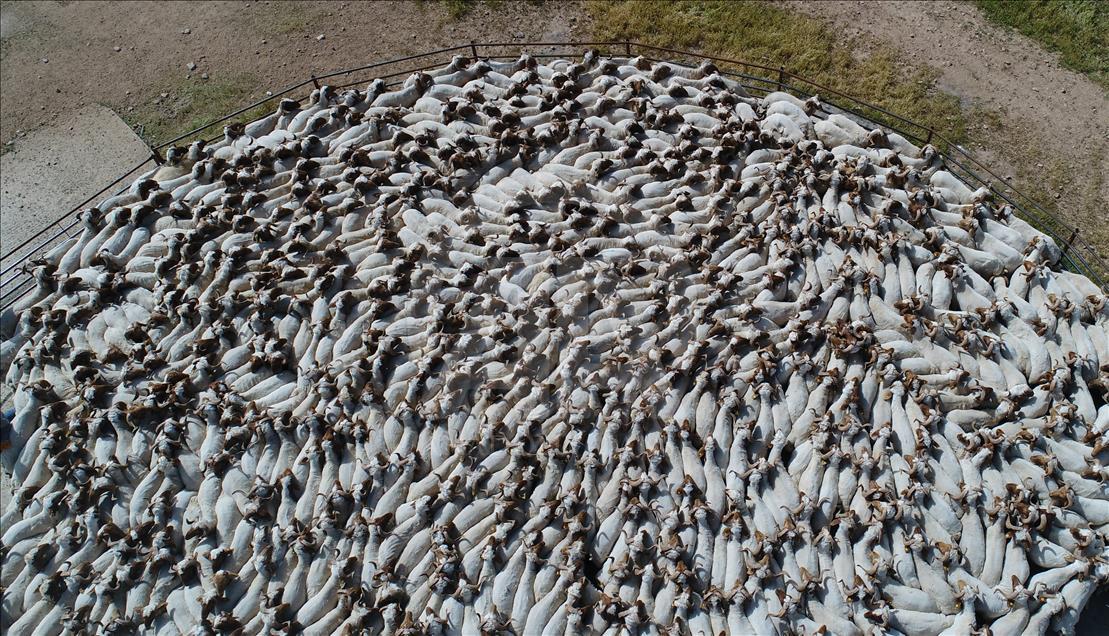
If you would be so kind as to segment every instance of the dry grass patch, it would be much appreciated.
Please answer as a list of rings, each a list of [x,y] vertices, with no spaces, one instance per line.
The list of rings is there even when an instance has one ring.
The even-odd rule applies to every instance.
[[[151,145],[157,145],[235,111],[258,99],[259,81],[247,75],[233,75],[205,80],[196,77],[163,83],[157,97],[135,107],[133,111],[120,113],[125,121]],[[266,115],[276,109],[275,102],[254,108],[236,117],[234,121],[250,121]],[[217,136],[222,130],[222,125],[216,125],[177,143],[184,145],[196,139]]]

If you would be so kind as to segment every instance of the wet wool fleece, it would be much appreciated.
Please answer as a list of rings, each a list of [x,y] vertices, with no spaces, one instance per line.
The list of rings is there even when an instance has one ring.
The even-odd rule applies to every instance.
[[[714,69],[589,55],[580,61],[455,61],[392,90],[379,80],[362,90],[319,89],[303,104],[287,99],[266,119],[227,128],[224,140],[171,151],[168,163],[82,215],[83,231],[32,265],[37,287],[1,320],[3,367],[16,410],[3,424],[2,466],[16,487],[2,517],[2,629],[14,635],[150,630],[159,633],[497,633],[708,633],[965,634],[988,625],[994,634],[1069,632],[1097,585],[1106,580],[1109,309],[1106,296],[1085,278],[1061,270],[1055,243],[947,171],[936,149],[860,125],[824,104],[778,92],[757,98]]]

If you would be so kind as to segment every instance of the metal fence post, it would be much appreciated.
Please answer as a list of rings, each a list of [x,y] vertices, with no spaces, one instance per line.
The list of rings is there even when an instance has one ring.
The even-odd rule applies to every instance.
[[[931,144],[933,136],[933,131],[931,128],[927,129],[926,144]]]
[[[470,44],[472,56],[475,61],[478,59],[477,45],[476,45],[475,41],[471,40]]]
[[[313,71],[311,75],[311,81],[313,85],[316,89],[320,88],[319,82]]]
[[[147,147],[153,160],[157,166],[163,165],[164,161],[158,150],[143,138],[144,128],[141,125],[138,134],[140,138]]]
[[[631,43],[628,41],[624,41],[625,55],[630,58],[631,56]]]
[[[1068,253],[1070,250],[1076,238],[1078,237],[1080,229],[1079,227],[1074,227],[1064,247],[1064,253]]]
[[[777,82],[778,90],[782,90],[784,87],[784,73],[785,75],[784,66],[780,65],[778,71],[778,80]]]

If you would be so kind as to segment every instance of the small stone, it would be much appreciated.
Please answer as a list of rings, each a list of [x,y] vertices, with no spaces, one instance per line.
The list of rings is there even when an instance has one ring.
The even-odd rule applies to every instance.
[[[205,80],[209,79],[209,75],[206,73],[202,73],[201,75],[201,79]]]
[[[115,46],[114,49],[115,52],[121,52],[122,50],[123,49],[119,46]]]
[[[160,94],[161,99],[165,99],[169,97],[169,93],[164,92]]]
[[[46,64],[49,62],[48,58],[41,58],[40,61],[41,63]]]
[[[325,40],[325,35],[323,34],[319,34],[316,39],[318,40],[316,41],[321,41]]]
[[[191,30],[190,28],[186,28],[182,30],[182,34],[188,35],[191,34]]]
[[[194,62],[189,62],[187,65],[188,71],[192,71],[196,70],[197,66]]]

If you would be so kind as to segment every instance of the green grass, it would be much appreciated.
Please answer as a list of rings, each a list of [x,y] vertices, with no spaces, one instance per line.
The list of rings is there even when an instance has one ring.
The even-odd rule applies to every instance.
[[[275,4],[272,9],[259,11],[245,11],[235,18],[236,25],[244,31],[249,31],[261,38],[280,36],[298,36],[305,35],[313,37],[319,34],[318,25],[325,20],[328,7],[324,3],[303,2],[286,0]]]
[[[167,87],[165,82],[155,94],[168,93],[170,97],[159,100],[156,104],[152,98],[137,106],[133,112],[122,112],[123,119],[152,146],[159,144],[230,113],[257,99],[258,81],[246,75],[235,75],[204,80],[196,76],[191,79],[175,80]],[[234,121],[251,121],[276,110],[276,103],[272,102],[255,108],[235,118]],[[184,145],[198,138],[210,138],[221,133],[225,124],[214,126],[178,143]]]
[[[308,27],[320,16],[316,15],[320,10],[310,6],[305,6],[301,4],[283,3],[282,8],[272,14],[266,32],[278,35],[289,35],[308,31]]]
[[[480,4],[484,4],[494,9],[503,1],[501,0],[441,0],[441,4],[448,11],[448,16],[452,19],[458,19],[463,17],[469,13],[472,9]]]
[[[473,5],[473,0],[442,0],[442,4],[452,19],[457,19],[462,17],[469,12]]]
[[[706,1],[658,2],[632,1],[615,3],[598,1],[588,5],[594,19],[594,38],[599,39],[630,40],[656,45],[696,51],[776,67],[780,65],[788,71],[871,103],[944,134],[957,144],[968,140],[967,117],[957,98],[934,88],[936,73],[933,69],[903,65],[891,49],[878,47],[866,56],[857,55],[853,41],[820,21],[761,2],[724,2]]]
[[[976,4],[990,20],[1011,28],[1036,41],[1047,49],[1058,53],[1064,66],[1088,76],[1103,87],[1109,90],[1109,4],[1101,0],[1040,0],[1020,1],[998,0],[976,0]]]

